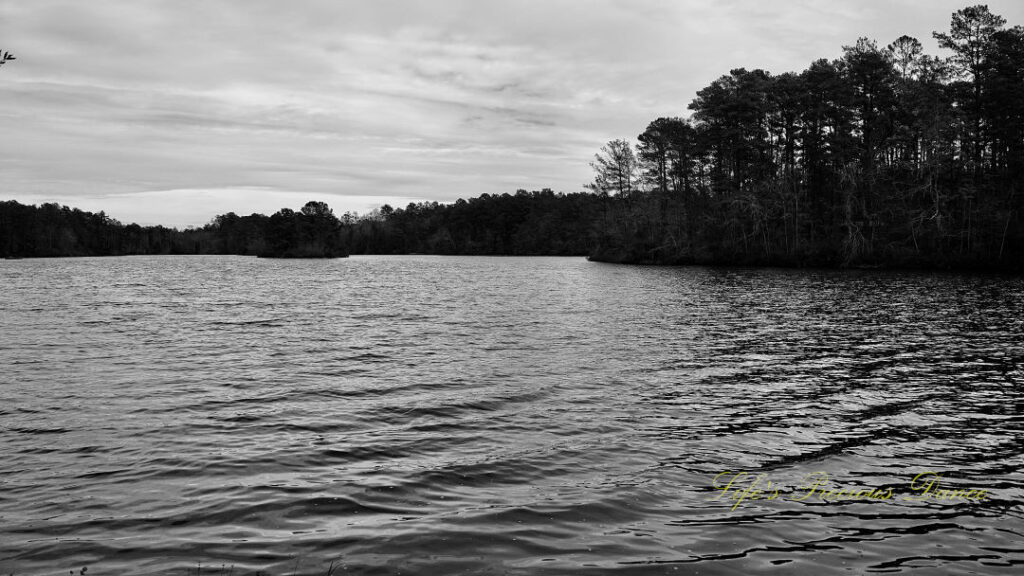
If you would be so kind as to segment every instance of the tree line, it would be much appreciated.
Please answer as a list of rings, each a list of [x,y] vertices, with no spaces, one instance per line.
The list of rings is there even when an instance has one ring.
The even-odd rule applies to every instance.
[[[326,203],[310,201],[297,211],[285,208],[269,216],[257,213],[242,217],[232,212],[217,216],[203,227],[180,230],[158,226],[125,225],[101,212],[96,214],[51,203],[34,206],[11,201],[0,202],[0,256],[8,258],[29,257],[170,254],[226,254],[292,258],[335,257],[359,254],[567,255],[586,255],[594,242],[593,223],[600,211],[607,208],[608,199],[585,193],[562,194],[548,189],[537,191],[518,190],[515,194],[487,195],[442,205],[436,202],[412,203],[400,209],[385,205],[362,216],[348,212],[337,218]]]
[[[348,243],[354,253],[381,254],[423,253],[449,255],[587,255],[594,243],[593,224],[602,208],[602,199],[587,193],[556,193],[550,189],[531,191],[520,189],[515,194],[483,195],[468,200],[460,199],[451,204],[439,204],[435,202],[411,203],[405,208],[392,209],[388,204],[361,218],[352,218],[346,228]]]
[[[920,41],[905,35],[884,46],[864,37],[844,49],[839,60],[814,60],[806,70],[775,75],[763,70],[734,69],[697,93],[690,118],[664,117],[651,121],[634,146],[626,140],[612,140],[595,156],[593,191],[616,199],[601,226],[593,258],[633,262],[715,262],[800,265],[888,265],[977,266],[1020,269],[1024,248],[1021,184],[1024,177],[1024,27],[1006,28],[1004,19],[980,4],[953,13],[950,31],[933,33],[940,46],[952,53],[946,59],[924,54]]]
[[[98,256],[184,254],[234,254],[286,258],[347,257],[341,223],[325,203],[310,201],[298,211],[285,208],[270,216],[259,214],[243,217],[230,213],[216,217],[204,227],[181,230],[159,226],[125,225],[101,212],[93,213],[49,203],[38,206],[21,204],[15,201],[2,201],[0,205],[0,256],[7,258],[70,256]]]

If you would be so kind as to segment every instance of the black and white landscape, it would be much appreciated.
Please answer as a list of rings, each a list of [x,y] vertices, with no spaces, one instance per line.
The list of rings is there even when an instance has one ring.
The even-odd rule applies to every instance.
[[[0,476],[0,574],[31,575],[647,574],[1019,574],[1024,561],[1024,4],[1008,1],[973,6],[952,2],[438,1],[0,2]]]

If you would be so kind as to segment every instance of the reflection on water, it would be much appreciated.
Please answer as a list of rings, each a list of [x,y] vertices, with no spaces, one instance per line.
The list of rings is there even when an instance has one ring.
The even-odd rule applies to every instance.
[[[234,573],[323,574],[333,560],[340,574],[703,574],[1018,573],[1024,563],[1024,281],[1008,277],[884,272],[626,267],[559,258],[358,257],[331,261],[277,261],[235,257],[149,257],[7,261],[0,264],[1,364],[0,573],[49,574],[89,565],[89,574],[182,574],[203,566],[235,566]],[[913,477],[929,470],[941,475],[929,493],[911,488]],[[986,499],[937,498],[938,490],[986,490]],[[850,498],[863,491],[893,494],[889,499]],[[829,476],[809,497],[808,485]]]

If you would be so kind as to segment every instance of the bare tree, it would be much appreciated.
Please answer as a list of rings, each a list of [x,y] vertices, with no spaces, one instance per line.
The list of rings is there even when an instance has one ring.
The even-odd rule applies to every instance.
[[[595,157],[595,161],[590,164],[595,172],[595,181],[587,187],[598,193],[605,194],[615,193],[621,196],[628,197],[635,191],[638,179],[638,163],[631,144],[627,140],[617,139],[608,142]]]

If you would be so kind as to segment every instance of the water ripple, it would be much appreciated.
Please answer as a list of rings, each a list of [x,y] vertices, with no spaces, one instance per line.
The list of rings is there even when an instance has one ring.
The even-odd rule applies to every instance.
[[[234,574],[324,574],[333,561],[340,574],[676,574],[1019,573],[1024,562],[1024,281],[1012,277],[896,272],[606,266],[575,259],[368,257],[307,263],[235,257],[136,257],[4,261],[0,273],[0,330],[11,337],[0,345],[0,440],[5,448],[0,480],[0,574],[49,574],[89,565],[89,574],[180,574],[234,567]],[[982,490],[985,500],[939,499],[936,492]],[[893,497],[876,501],[849,496],[873,491]],[[756,478],[764,494],[741,494]]]

